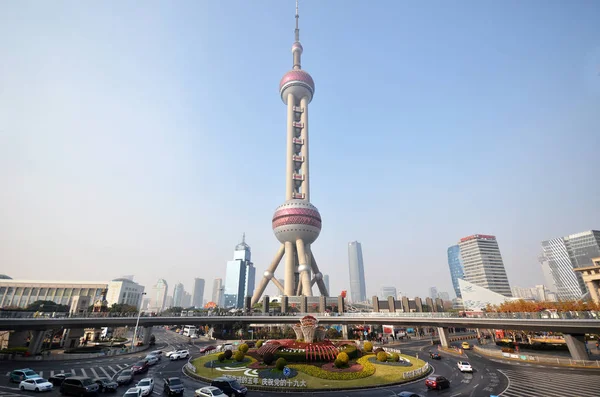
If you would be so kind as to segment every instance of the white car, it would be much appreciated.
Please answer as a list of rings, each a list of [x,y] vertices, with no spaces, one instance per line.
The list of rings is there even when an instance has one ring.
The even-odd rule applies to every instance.
[[[153,378],[142,378],[136,385],[137,388],[141,389],[142,393],[141,395],[143,396],[147,396],[151,394],[152,394],[154,387],[154,382]]]
[[[169,358],[171,355],[177,353],[177,350],[173,350],[175,351],[170,351],[166,353],[165,352],[165,357]]]
[[[191,334],[191,339],[198,339],[199,338],[197,334],[193,334],[192,336]]]
[[[221,351],[230,350],[234,351],[234,346],[232,344],[228,343],[223,343],[225,344],[219,345],[217,346],[217,350]]]
[[[474,372],[470,363],[465,361],[459,361],[458,363],[458,367],[461,372]]]
[[[216,387],[212,386],[208,386],[195,390],[195,393],[194,393],[196,397],[207,397],[220,396],[224,396],[224,394],[222,390]]]
[[[51,391],[54,385],[47,380],[40,377],[37,378],[27,379],[20,382],[19,387],[21,391],[27,390],[39,392],[44,391]]]
[[[123,397],[140,397],[142,396],[142,392],[141,388],[135,387],[134,387],[127,390]]]
[[[171,361],[187,358],[189,358],[190,355],[188,350],[180,350],[170,355],[170,360],[173,360]]]
[[[143,359],[147,361],[149,366],[150,366],[154,365],[158,363],[159,359],[157,356],[152,355],[148,355]]]

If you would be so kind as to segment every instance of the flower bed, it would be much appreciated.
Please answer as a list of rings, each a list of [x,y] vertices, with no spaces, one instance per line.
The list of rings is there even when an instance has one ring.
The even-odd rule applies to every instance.
[[[410,361],[405,361],[401,359],[397,362],[389,361],[389,360],[385,362],[378,361],[376,357],[372,356],[369,359],[369,361],[375,364],[384,365],[396,366],[403,367],[409,367],[413,365]]]
[[[375,366],[369,362],[368,358],[373,356],[366,356],[357,360],[357,364],[362,365],[362,370],[358,372],[332,372],[312,365],[298,364],[293,364],[288,367],[293,368],[312,376],[323,379],[334,380],[347,380],[358,379],[368,377],[375,373]]]
[[[232,367],[246,366],[252,362],[253,361],[250,357],[245,357],[243,361],[239,362],[234,359],[224,360],[225,361],[213,360],[207,361],[204,365],[204,367],[209,368]]]
[[[290,368],[290,375],[287,377],[284,376],[283,371],[280,371],[274,368],[268,368],[262,370],[258,372],[260,378],[273,379],[284,379],[293,378],[297,376],[298,375],[298,371],[296,369]]]
[[[339,368],[335,367],[334,363],[329,363],[322,365],[321,368],[326,371],[338,373],[343,372],[359,372],[363,370],[363,366],[359,364],[351,364],[347,367],[343,368]]]

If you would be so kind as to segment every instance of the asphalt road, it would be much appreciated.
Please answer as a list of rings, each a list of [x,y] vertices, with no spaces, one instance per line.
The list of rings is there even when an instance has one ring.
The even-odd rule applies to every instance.
[[[385,387],[354,391],[293,393],[292,395],[307,396],[315,394],[359,397],[367,394],[371,396],[394,396],[401,391],[412,391],[425,396],[438,396],[457,397],[461,396],[478,397],[497,395],[505,397],[547,397],[561,394],[580,397],[597,396],[600,389],[600,372],[591,370],[580,370],[539,366],[528,364],[517,365],[497,360],[490,360],[470,351],[466,351],[467,359],[475,370],[473,374],[461,373],[457,367],[458,358],[442,353],[442,360],[430,360],[428,354],[430,346],[427,340],[412,340],[389,346],[400,348],[404,354],[418,355],[429,362],[434,368],[434,373],[447,377],[451,382],[451,388],[440,391],[427,391],[423,379],[399,386]],[[19,362],[0,362],[0,397],[20,397],[34,392],[20,392],[16,384],[8,384],[7,372],[27,365],[46,378],[55,373],[70,372],[91,377],[113,375],[130,366],[146,354],[144,353],[113,358],[101,358],[77,361]],[[193,397],[195,390],[205,385],[185,376],[181,370],[187,360],[171,361],[164,358],[159,364],[152,366],[147,374],[136,375],[136,380],[146,377],[153,377],[155,381],[154,396],[162,395],[163,378],[175,376],[182,378],[185,388],[184,397]],[[199,347],[210,343],[199,340],[192,340],[169,331],[155,330],[157,341],[156,348],[164,351],[183,348],[189,349],[193,356],[198,356]],[[248,396],[290,396],[290,393],[250,391]],[[127,386],[121,386],[115,395],[121,396],[127,391]],[[48,397],[59,397],[59,393],[57,389],[47,393]]]

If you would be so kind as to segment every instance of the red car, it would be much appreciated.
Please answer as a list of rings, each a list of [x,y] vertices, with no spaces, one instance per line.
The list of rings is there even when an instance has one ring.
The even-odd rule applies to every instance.
[[[131,368],[134,374],[143,373],[143,372],[147,372],[149,368],[149,366],[148,362],[144,360],[145,361],[140,361],[134,364]]]
[[[436,375],[431,375],[426,379],[425,384],[426,385],[428,389],[437,389],[439,390],[445,388],[449,388],[450,384],[449,380],[442,376]]]
[[[212,345],[208,345],[200,349],[200,353],[204,354],[216,349],[216,346]]]

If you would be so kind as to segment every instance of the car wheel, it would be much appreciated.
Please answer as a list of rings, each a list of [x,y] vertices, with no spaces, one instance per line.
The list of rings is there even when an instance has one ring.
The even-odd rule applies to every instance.
[[[23,391],[25,390],[24,386],[20,386],[20,390]]]
[[[36,387],[35,390],[35,392],[39,392],[40,391],[39,388]]]

